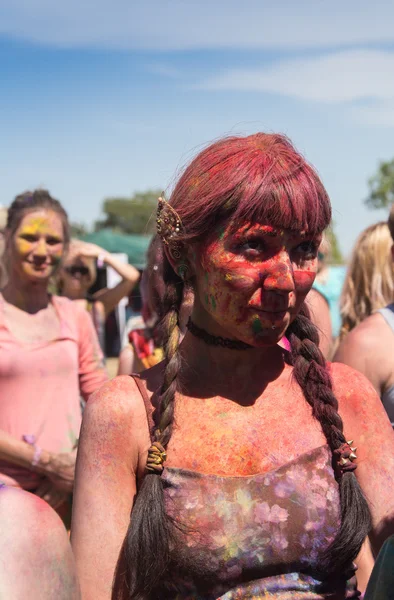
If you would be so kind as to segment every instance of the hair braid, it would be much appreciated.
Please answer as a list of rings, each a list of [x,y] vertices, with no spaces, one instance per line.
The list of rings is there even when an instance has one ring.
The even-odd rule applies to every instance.
[[[173,520],[166,513],[163,490],[163,479],[156,474],[147,473],[138,492],[132,511],[132,516],[117,566],[112,596],[113,600],[145,600],[156,596],[155,591],[170,562],[170,551],[175,541]],[[164,377],[158,404],[158,415],[154,421],[159,424],[151,436],[166,448],[170,440],[173,426],[175,397],[177,389],[177,377],[181,360],[178,350],[180,341],[179,312],[183,297],[183,282],[175,273],[165,257],[163,278],[166,284],[166,293],[164,299],[162,328],[164,337],[165,365]]]
[[[291,345],[291,356],[290,360],[293,366],[293,374],[303,392],[305,398],[312,408],[312,414],[319,422],[332,452],[346,441],[343,432],[343,423],[338,411],[338,402],[333,391],[331,378],[326,366],[326,361],[318,346],[319,338],[317,329],[310,319],[308,308],[304,305],[298,316],[286,331]],[[341,475],[339,483],[341,510],[341,525],[337,536],[325,553],[324,566],[329,570],[335,570],[345,568],[357,555],[365,538],[368,534],[371,524],[369,508],[354,473],[346,472]]]

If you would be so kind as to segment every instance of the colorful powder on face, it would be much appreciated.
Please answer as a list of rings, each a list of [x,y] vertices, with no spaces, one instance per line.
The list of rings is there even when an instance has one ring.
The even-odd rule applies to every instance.
[[[214,296],[212,294],[211,297],[211,304],[214,311],[216,310],[216,301]]]
[[[209,306],[209,298],[207,292],[204,296],[204,300],[206,305]]]
[[[263,328],[259,318],[260,317],[256,316],[253,319],[252,324],[252,328],[254,333],[256,334],[261,332]]]

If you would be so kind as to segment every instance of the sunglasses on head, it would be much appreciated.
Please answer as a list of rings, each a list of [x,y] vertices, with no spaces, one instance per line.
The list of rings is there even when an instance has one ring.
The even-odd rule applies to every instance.
[[[82,276],[86,276],[90,274],[88,267],[82,265],[80,266],[76,265],[72,265],[65,268],[66,272],[73,276],[77,274],[79,274]]]

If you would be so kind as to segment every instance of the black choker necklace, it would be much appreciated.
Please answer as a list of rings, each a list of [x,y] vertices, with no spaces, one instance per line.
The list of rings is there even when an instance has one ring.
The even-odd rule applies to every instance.
[[[217,336],[210,334],[196,325],[192,321],[190,317],[187,323],[187,328],[190,332],[194,336],[203,340],[207,344],[213,346],[219,346],[224,347],[229,349],[240,350],[244,350],[252,348],[252,346],[242,341],[234,340]]]

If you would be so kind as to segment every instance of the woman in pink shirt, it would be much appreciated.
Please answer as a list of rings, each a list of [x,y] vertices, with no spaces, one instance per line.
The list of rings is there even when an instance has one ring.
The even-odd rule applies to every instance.
[[[0,295],[0,484],[19,487],[34,493],[44,499],[63,516],[73,488],[76,451],[81,420],[80,396],[87,400],[91,393],[107,380],[102,354],[90,316],[77,302],[51,295],[48,291],[49,282],[59,267],[69,244],[69,229],[67,215],[60,203],[42,189],[17,196],[9,209],[5,238],[5,264],[8,280]]]

